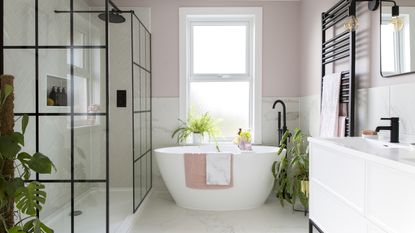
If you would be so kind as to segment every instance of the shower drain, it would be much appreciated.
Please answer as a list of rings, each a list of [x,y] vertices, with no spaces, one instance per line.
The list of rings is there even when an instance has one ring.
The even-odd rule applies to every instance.
[[[82,214],[82,211],[78,210],[74,211],[73,211],[72,215],[74,216],[78,216]]]

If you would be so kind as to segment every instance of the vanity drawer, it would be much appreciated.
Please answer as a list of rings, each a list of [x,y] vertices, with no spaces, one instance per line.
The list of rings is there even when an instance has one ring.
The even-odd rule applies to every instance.
[[[347,154],[343,152],[315,144],[311,144],[310,151],[310,179],[320,183],[321,184],[330,191],[335,193],[350,205],[363,214],[364,204],[365,182],[365,161],[357,157]]]
[[[334,194],[328,191],[318,183],[311,181],[310,184],[310,217],[324,232],[331,233],[367,233],[367,226],[366,219],[357,211],[346,204]]]
[[[367,169],[367,217],[382,228],[389,233],[415,233],[415,174],[399,170],[373,162],[368,162]]]

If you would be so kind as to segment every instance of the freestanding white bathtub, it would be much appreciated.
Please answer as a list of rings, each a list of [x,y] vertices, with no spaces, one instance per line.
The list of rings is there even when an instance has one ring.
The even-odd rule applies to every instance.
[[[253,151],[241,151],[239,154],[234,152],[233,176],[234,186],[228,189],[208,190],[193,189],[186,187],[185,180],[184,153],[202,153],[201,147],[195,146],[184,146],[182,147],[175,147],[156,149],[155,154],[158,165],[163,179],[168,189],[177,205],[184,208],[200,210],[222,211],[252,209],[263,205],[266,200],[269,196],[273,186],[273,177],[271,172],[272,164],[278,157],[277,153],[278,147],[258,146],[253,146]],[[220,148],[222,152],[227,152],[226,146]]]

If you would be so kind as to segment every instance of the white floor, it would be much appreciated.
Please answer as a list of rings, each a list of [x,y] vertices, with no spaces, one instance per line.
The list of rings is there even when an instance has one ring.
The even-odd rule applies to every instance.
[[[105,232],[105,225],[106,219],[105,215],[106,211],[106,201],[105,190],[97,189],[91,189],[76,199],[75,209],[82,211],[81,215],[75,217],[75,232],[101,233]],[[110,233],[125,233],[126,224],[128,228],[130,218],[126,217],[132,214],[132,189],[111,189],[110,194]],[[51,216],[44,219],[45,223],[52,228],[55,232],[62,233],[70,233],[70,206],[68,202],[66,205],[62,207],[59,211],[52,214]]]
[[[257,209],[244,211],[216,212],[187,210],[176,206],[170,195],[166,192],[153,192],[145,202],[138,214],[134,215],[129,233],[308,233],[308,218],[302,213],[294,213],[290,207],[282,208],[277,200],[272,198],[267,201],[265,205]]]

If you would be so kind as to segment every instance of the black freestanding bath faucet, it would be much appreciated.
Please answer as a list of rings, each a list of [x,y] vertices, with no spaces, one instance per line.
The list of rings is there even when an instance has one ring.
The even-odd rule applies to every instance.
[[[283,125],[281,128],[281,113],[279,110],[278,115],[278,143],[281,143],[282,138],[285,133],[288,129],[287,130],[286,119],[286,107],[285,103],[281,100],[276,100],[278,101],[275,101],[272,108],[275,109],[275,108],[278,103],[282,105],[283,111]]]
[[[387,120],[391,121],[391,125],[389,126],[379,126],[376,128],[376,132],[378,132],[382,130],[389,130],[390,132],[390,142],[393,143],[399,143],[399,118],[397,117],[393,117],[391,118],[381,118],[381,120]]]

